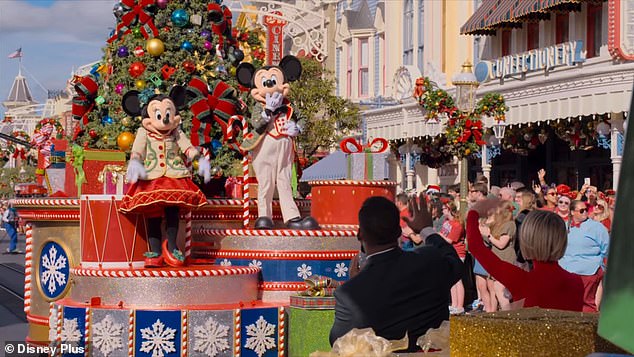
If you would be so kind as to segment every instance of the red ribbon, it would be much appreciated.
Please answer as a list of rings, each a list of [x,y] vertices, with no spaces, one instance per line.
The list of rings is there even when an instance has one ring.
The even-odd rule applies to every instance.
[[[352,138],[347,138],[341,141],[340,147],[343,152],[347,154],[367,152],[372,153],[383,153],[388,149],[389,145],[387,140],[383,138],[376,138],[371,141],[364,146],[359,143],[356,139],[351,137]]]
[[[13,153],[13,158],[18,158],[18,157],[22,159],[22,160],[26,160],[25,151],[23,148],[16,148],[14,152]]]
[[[110,43],[131,32],[131,28],[129,27],[137,18],[141,26],[140,30],[145,39],[146,39],[158,36],[158,30],[153,22],[149,7],[155,5],[155,0],[137,0],[125,0],[121,0],[121,4],[123,7],[125,12],[122,16],[120,22],[117,26],[115,33],[107,42]]]
[[[484,145],[486,143],[482,139],[482,122],[479,120],[471,121],[470,119],[466,119],[465,124],[465,128],[462,135],[458,140],[462,143],[467,142],[473,134],[476,144],[480,145]]]
[[[236,121],[231,119],[236,113],[239,104],[235,97],[235,89],[223,81],[217,81],[209,94],[206,82],[198,77],[193,77],[187,88],[188,92],[194,97],[190,102],[190,107],[194,115],[192,122],[191,137],[193,145],[198,146],[211,141],[211,120],[215,121],[220,126],[223,133],[223,141],[226,142],[233,139],[233,125]]]
[[[98,90],[98,84],[96,79],[93,75],[88,75],[83,77],[78,77],[75,84],[75,88],[77,95],[73,97],[72,104],[72,115],[75,120],[81,120],[80,124],[81,128],[88,124],[88,114],[91,112],[95,105],[94,99]]]

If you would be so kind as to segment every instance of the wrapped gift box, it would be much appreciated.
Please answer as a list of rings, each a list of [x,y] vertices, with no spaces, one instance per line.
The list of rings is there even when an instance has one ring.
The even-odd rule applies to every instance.
[[[289,317],[288,346],[288,355],[295,357],[308,357],[312,352],[319,351],[327,351],[331,349],[329,341],[329,333],[334,321],[334,309],[306,309],[291,306],[288,310]]]
[[[528,308],[519,310],[458,316],[451,316],[450,323],[450,344],[451,356],[565,356],[572,357],[577,356],[584,357],[594,352],[622,352],[615,346],[597,335],[598,314],[565,311],[534,308]]]
[[[106,165],[126,166],[126,157],[124,152],[112,150],[100,150],[86,149],[84,152],[83,170],[85,174],[86,180],[81,187],[81,194],[103,194],[104,190],[104,183],[98,181],[98,177]],[[75,180],[75,173],[72,164],[66,165],[65,192],[69,197],[78,197],[78,192]]]
[[[290,306],[293,307],[308,309],[333,309],[335,305],[335,299],[332,295],[334,292],[334,288],[327,288],[328,291],[327,296],[315,297],[317,296],[290,296]]]
[[[389,179],[389,167],[387,159],[389,153],[385,152],[379,153],[373,153],[369,152],[367,153],[353,153],[347,154],[347,178],[351,180],[382,180]]]
[[[225,196],[228,198],[239,199],[243,199],[243,188],[242,177],[228,177],[225,183]]]
[[[124,166],[118,165],[105,165],[98,177],[98,181],[103,184],[103,194],[111,194],[122,195],[126,193],[131,184],[125,179],[126,174],[126,170]]]

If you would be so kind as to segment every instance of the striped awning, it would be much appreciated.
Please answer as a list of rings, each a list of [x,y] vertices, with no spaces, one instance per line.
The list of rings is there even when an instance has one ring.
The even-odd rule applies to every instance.
[[[478,8],[465,24],[461,27],[460,34],[485,35],[495,35],[496,29],[504,27],[519,27],[524,22],[537,19],[543,19],[548,18],[549,12],[556,9],[567,11],[580,10],[580,3],[587,0],[484,0]]]

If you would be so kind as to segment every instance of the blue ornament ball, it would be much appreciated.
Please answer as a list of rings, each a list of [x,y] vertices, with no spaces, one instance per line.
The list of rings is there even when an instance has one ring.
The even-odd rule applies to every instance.
[[[178,9],[173,12],[171,16],[171,20],[174,25],[178,27],[185,27],[189,22],[189,16],[187,12],[183,9]]]
[[[189,51],[193,51],[194,48],[191,42],[187,41],[184,41],[181,45],[181,49],[184,50]]]
[[[211,142],[212,152],[216,155],[222,146],[222,143],[218,140],[217,139],[213,139]]]
[[[102,124],[113,124],[113,118],[108,115],[106,115],[106,116],[102,118]]]
[[[117,53],[118,57],[123,58],[128,56],[129,55],[129,51],[127,47],[126,46],[122,46],[118,48]]]

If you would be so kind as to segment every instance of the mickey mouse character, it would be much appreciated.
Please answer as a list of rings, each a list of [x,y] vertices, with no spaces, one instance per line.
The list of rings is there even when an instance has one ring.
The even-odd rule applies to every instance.
[[[204,177],[205,183],[210,180],[210,162],[199,154],[197,150],[179,127],[181,120],[178,110],[184,108],[185,98],[185,87],[175,86],[168,96],[161,94],[153,95],[144,106],[140,101],[138,91],[129,91],[122,97],[122,106],[125,112],[133,117],[142,116],[142,126],[138,129],[132,148],[127,171],[127,179],[133,183],[124,197],[120,210],[126,213],[141,213],[147,217],[148,240],[151,251],[146,253],[145,267],[159,267],[166,263],[172,267],[184,266],[184,257],[176,244],[179,222],[179,209],[192,209],[206,204],[206,197],[191,180],[191,174],[186,166],[185,157],[198,165],[198,174]],[[161,225],[163,214],[166,220],[166,231],[167,239],[161,244],[162,238]]]
[[[290,88],[288,82],[298,80],[302,70],[300,61],[291,55],[283,57],[278,66],[265,66],[257,70],[250,63],[243,63],[238,66],[236,72],[237,79],[240,84],[251,89],[250,94],[257,102],[251,121],[254,130],[247,135],[241,145],[242,150],[253,152],[253,165],[259,185],[258,200],[258,218],[254,225],[255,229],[272,229],[274,225],[272,219],[272,199],[277,185],[283,219],[289,229],[320,229],[317,221],[310,216],[302,219],[293,198],[291,183],[292,165],[295,153],[293,138],[301,133],[301,124],[297,122],[297,115],[287,98]]]

